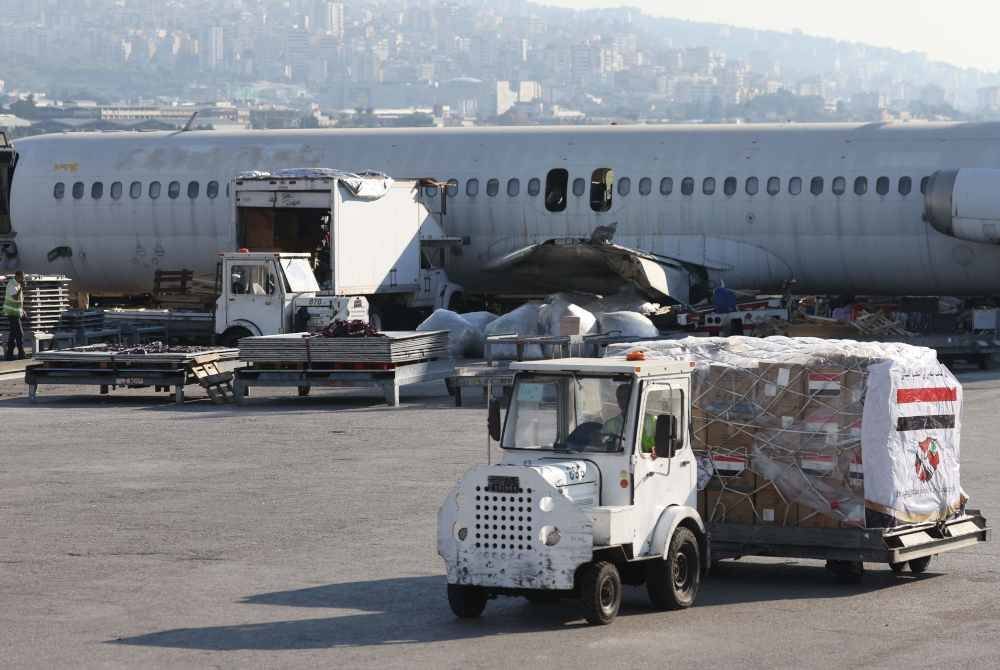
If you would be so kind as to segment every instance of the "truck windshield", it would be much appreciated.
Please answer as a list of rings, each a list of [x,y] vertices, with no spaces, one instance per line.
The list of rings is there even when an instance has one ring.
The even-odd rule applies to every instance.
[[[308,262],[303,259],[281,259],[281,265],[287,281],[290,292],[297,293],[318,292],[320,289],[316,281],[315,276]]]
[[[521,375],[516,383],[508,413],[502,443],[503,448],[584,452],[616,452],[623,450],[625,418],[632,389],[631,379],[627,377],[602,377],[571,375],[534,376]]]

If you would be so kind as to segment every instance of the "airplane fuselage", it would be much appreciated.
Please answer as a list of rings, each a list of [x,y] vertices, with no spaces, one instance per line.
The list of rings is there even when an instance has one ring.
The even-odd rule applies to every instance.
[[[923,220],[922,181],[940,169],[1000,167],[1000,124],[916,124],[908,125],[833,125],[426,129],[65,134],[26,139],[16,144],[20,158],[12,184],[12,218],[18,254],[9,264],[33,273],[68,274],[82,291],[122,293],[150,291],[157,268],[214,272],[218,252],[236,248],[236,234],[228,184],[241,171],[306,167],[379,170],[400,177],[430,177],[458,182],[448,202],[447,234],[465,239],[461,251],[447,257],[448,276],[471,291],[502,291],[502,278],[482,271],[491,261],[531,244],[558,238],[588,238],[598,226],[618,223],[613,242],[708,268],[711,275],[732,287],[775,289],[794,278],[800,291],[829,293],[986,295],[1000,293],[1000,246],[960,240],[940,233]],[[613,192],[607,212],[591,201],[594,172],[605,168],[613,170]],[[560,169],[567,172],[562,203],[549,193]]]

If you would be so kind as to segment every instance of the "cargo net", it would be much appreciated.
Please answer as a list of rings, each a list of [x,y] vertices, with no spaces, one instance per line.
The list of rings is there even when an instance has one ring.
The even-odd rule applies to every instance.
[[[899,515],[884,506],[874,514],[866,509],[865,470],[862,454],[862,431],[869,372],[874,364],[900,359],[919,369],[937,370],[941,367],[933,351],[904,345],[837,342],[807,338],[690,338],[683,340],[611,347],[608,356],[621,355],[636,347],[658,356],[696,361],[692,385],[691,439],[698,461],[699,510],[706,521],[822,528],[893,526]],[[918,472],[921,466],[918,458],[913,468]]]

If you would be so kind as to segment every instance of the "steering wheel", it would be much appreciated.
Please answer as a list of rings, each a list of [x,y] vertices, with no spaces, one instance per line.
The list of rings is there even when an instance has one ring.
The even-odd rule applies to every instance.
[[[576,444],[588,446],[601,446],[602,442],[602,434],[603,424],[599,422],[585,422],[578,425],[569,435],[566,440],[567,444]]]

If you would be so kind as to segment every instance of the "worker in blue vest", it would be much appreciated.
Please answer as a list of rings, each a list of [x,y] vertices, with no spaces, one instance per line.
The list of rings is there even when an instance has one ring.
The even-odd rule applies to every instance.
[[[25,359],[23,340],[22,318],[24,314],[23,303],[24,272],[19,271],[14,274],[14,279],[7,282],[4,301],[2,310],[8,321],[9,333],[4,357],[8,361],[14,360],[14,350],[16,345],[19,354],[18,359]]]

